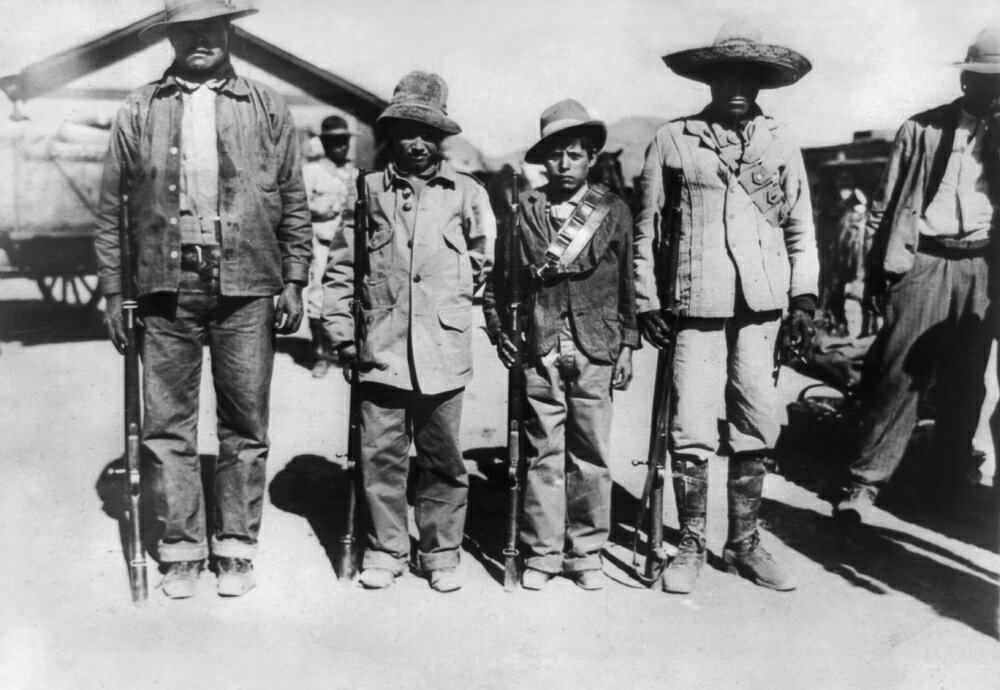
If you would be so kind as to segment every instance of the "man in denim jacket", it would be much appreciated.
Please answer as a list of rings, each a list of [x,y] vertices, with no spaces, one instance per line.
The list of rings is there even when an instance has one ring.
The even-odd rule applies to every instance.
[[[120,262],[119,223],[123,191],[127,192],[141,323],[144,401],[143,450],[150,463],[154,511],[163,529],[156,551],[167,568],[162,591],[171,598],[192,597],[206,557],[217,558],[219,595],[240,596],[254,586],[253,565],[264,497],[274,333],[294,333],[302,318],[301,290],[307,279],[311,232],[295,128],[286,106],[273,91],[236,75],[229,61],[230,21],[257,11],[221,0],[192,3],[167,0],[164,20],[144,30],[143,38],[154,41],[166,35],[174,47],[175,60],[163,77],[129,95],[114,124],[101,188],[96,246],[102,290],[107,298],[106,322],[112,341],[121,351],[125,338],[122,322],[122,282],[134,278]],[[219,449],[214,475],[215,497],[212,535],[207,535],[197,428],[202,351],[205,343],[210,347],[217,401]]]
[[[507,250],[513,239],[506,235],[498,241],[497,257],[512,256],[513,266],[499,265],[485,292],[484,303],[488,331],[504,364],[510,368],[516,355],[506,319],[511,281],[520,280],[530,315],[525,320],[527,334],[524,376],[528,411],[525,428],[529,449],[521,540],[528,551],[521,585],[534,591],[543,588],[552,577],[564,573],[584,590],[603,588],[600,554],[610,532],[611,475],[608,467],[613,389],[626,390],[632,378],[631,353],[639,345],[632,266],[632,220],[626,203],[602,187],[590,188],[587,175],[607,137],[604,123],[591,117],[580,103],[567,99],[548,108],[541,116],[541,140],[526,153],[525,161],[544,165],[549,180],[543,187],[523,193],[518,200],[520,221],[512,253]],[[587,222],[595,223],[592,236],[576,257],[571,259],[572,241],[557,262],[546,256],[570,227],[587,233]],[[574,213],[592,207],[586,220]]]
[[[774,354],[784,308],[790,313],[787,332],[799,344],[809,338],[818,287],[818,259],[808,186],[801,155],[785,128],[761,112],[755,101],[759,90],[793,84],[811,68],[806,58],[782,46],[763,44],[750,26],[725,26],[712,46],[670,54],[663,59],[679,75],[709,84],[713,100],[702,113],[672,121],[658,131],[649,147],[641,180],[642,206],[635,233],[637,294],[640,328],[645,338],[658,348],[675,341],[672,387],[676,402],[670,433],[675,493],[682,533],[678,553],[664,572],[663,587],[668,592],[689,593],[706,559],[707,463],[717,452],[719,407],[724,396],[729,451],[729,532],[723,556],[731,567],[758,584],[780,590],[795,588],[792,579],[759,544],[757,522],[765,472],[764,458],[777,439],[776,394],[772,379]]]
[[[324,282],[324,323],[344,365],[360,358],[362,437],[360,464],[368,513],[361,585],[374,589],[389,587],[405,569],[410,550],[406,496],[410,443],[415,443],[418,465],[414,509],[419,538],[419,565],[436,591],[448,592],[462,586],[457,573],[467,505],[468,478],[459,443],[463,393],[472,376],[473,295],[491,271],[496,222],[485,190],[473,177],[456,172],[440,155],[441,139],[462,129],[446,115],[447,86],[438,75],[414,71],[403,78],[396,88],[391,103],[377,120],[389,143],[391,161],[384,171],[368,173],[363,182],[368,207],[367,274],[358,278],[363,281],[363,337],[357,343],[350,306],[354,288],[354,229],[346,226],[343,246],[333,246]]]

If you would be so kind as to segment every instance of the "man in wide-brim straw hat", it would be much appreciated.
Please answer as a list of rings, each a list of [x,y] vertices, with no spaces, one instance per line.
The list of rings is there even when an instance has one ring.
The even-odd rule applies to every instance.
[[[121,288],[124,281],[135,279],[144,331],[142,342],[144,409],[142,445],[149,462],[154,511],[162,530],[156,550],[167,571],[161,588],[171,599],[193,596],[207,557],[216,559],[219,595],[240,596],[254,586],[253,560],[256,555],[266,480],[270,386],[274,353],[274,334],[295,332],[302,318],[301,293],[309,267],[311,229],[302,178],[298,135],[287,107],[274,91],[234,74],[229,55],[230,20],[256,12],[247,4],[219,0],[167,1],[163,19],[142,32],[146,41],[169,37],[176,57],[162,78],[128,95],[114,125],[101,190],[96,245],[102,288],[108,300],[106,320],[112,341],[120,348],[124,341]],[[202,348],[210,348],[218,414],[219,455],[214,470],[215,501],[211,535],[207,531],[197,433]],[[125,190],[136,263],[135,274],[121,264],[118,221]]]
[[[779,431],[772,374],[775,348],[784,310],[789,311],[783,338],[799,344],[809,337],[818,286],[818,260],[807,180],[800,152],[784,127],[762,113],[755,100],[760,89],[792,85],[811,68],[808,60],[789,48],[763,42],[752,26],[726,25],[711,46],[669,54],[663,60],[675,73],[710,85],[712,101],[701,113],[672,121],[657,133],[648,150],[641,181],[641,207],[635,234],[637,308],[642,335],[657,348],[675,343],[672,384],[676,408],[669,427],[674,489],[682,534],[677,553],[664,572],[662,586],[668,592],[687,593],[693,588],[706,556],[707,465],[718,447],[717,414],[722,397],[725,401],[729,472],[728,491],[729,529],[723,557],[731,568],[760,585],[779,590],[793,589],[793,579],[761,546],[757,522],[765,472],[765,456],[773,447]]]
[[[899,130],[867,223],[867,236],[871,238],[866,271],[866,288],[870,305],[884,314],[884,324],[874,342],[862,380],[862,389],[871,395],[859,456],[850,469],[852,480],[834,515],[849,521],[867,521],[879,492],[890,479],[902,458],[917,419],[918,409],[930,387],[935,418],[932,446],[936,474],[928,485],[932,502],[958,497],[981,480],[972,444],[985,394],[984,375],[994,331],[986,311],[990,301],[988,256],[997,239],[1000,198],[1000,27],[981,30],[969,47],[965,61],[957,62],[963,95],[955,101],[911,117]]]
[[[468,478],[458,440],[464,389],[472,377],[473,295],[491,271],[496,224],[485,189],[471,176],[456,172],[441,156],[442,138],[462,130],[447,114],[447,85],[439,75],[412,71],[398,83],[390,104],[376,121],[389,146],[390,161],[384,171],[368,173],[363,179],[368,229],[366,275],[354,272],[354,228],[345,228],[345,247],[333,248],[324,283],[324,322],[344,364],[360,359],[362,435],[360,462],[367,514],[361,584],[368,589],[384,589],[406,571],[411,546],[407,524],[407,482],[411,439],[416,447],[417,474],[414,499],[420,569],[437,592],[455,591],[462,584],[457,570],[466,514]],[[351,305],[354,281],[363,281],[364,337],[356,343]]]

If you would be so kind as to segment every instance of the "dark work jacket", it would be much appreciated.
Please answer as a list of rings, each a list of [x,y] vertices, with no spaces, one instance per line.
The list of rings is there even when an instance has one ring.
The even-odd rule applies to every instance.
[[[611,208],[588,246],[560,276],[543,282],[529,276],[525,267],[542,265],[548,248],[559,230],[548,219],[546,187],[520,194],[519,198],[520,224],[520,244],[513,257],[518,263],[513,272],[521,276],[524,292],[522,302],[528,307],[525,325],[530,352],[538,356],[544,355],[556,344],[564,313],[570,318],[577,345],[591,360],[613,364],[623,346],[639,348],[633,274],[632,219],[626,203],[612,193],[609,198]],[[488,333],[493,341],[508,325],[509,288],[512,272],[506,264],[508,236],[502,232],[497,238],[496,267],[484,293],[484,309]]]
[[[220,293],[231,296],[271,296],[281,291],[287,281],[307,282],[311,251],[311,223],[302,176],[298,138],[290,112],[281,98],[268,88],[235,75],[231,70],[216,99],[219,170],[219,212],[221,220]],[[183,106],[181,89],[169,71],[162,78],[129,94],[114,123],[101,187],[95,244],[102,290],[107,294],[121,293],[120,247],[118,227],[121,202],[121,175],[125,172],[130,190],[129,216],[135,256],[138,295],[177,291],[180,279],[180,159]]]

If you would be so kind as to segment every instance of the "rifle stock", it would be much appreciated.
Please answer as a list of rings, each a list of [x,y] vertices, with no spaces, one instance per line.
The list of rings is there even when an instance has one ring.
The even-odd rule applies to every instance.
[[[508,370],[507,449],[508,502],[506,515],[504,559],[504,591],[511,592],[517,589],[519,580],[518,561],[518,520],[521,497],[520,473],[523,458],[522,441],[524,381],[523,360],[523,335],[521,319],[521,302],[522,298],[521,273],[515,264],[518,255],[520,218],[517,199],[519,188],[519,178],[515,172],[512,177],[504,261],[507,275],[505,280],[509,296],[507,331],[510,335],[515,347],[513,362]]]
[[[356,354],[350,366],[350,394],[348,444],[346,466],[349,486],[345,509],[346,513],[344,530],[338,540],[340,547],[337,557],[336,569],[339,580],[350,581],[357,575],[358,549],[356,534],[356,524],[358,481],[357,467],[361,445],[361,416],[360,347],[362,336],[363,306],[363,280],[367,270],[367,225],[368,221],[367,194],[365,184],[366,170],[358,172],[357,185],[357,197],[354,210],[353,259],[354,276],[351,309],[354,326],[354,343]]]
[[[141,505],[140,448],[141,411],[140,394],[140,368],[136,329],[137,300],[133,275],[134,271],[131,246],[131,234],[129,224],[129,196],[125,188],[123,173],[119,227],[120,251],[121,255],[122,315],[126,341],[124,356],[124,469],[128,514],[128,530],[127,553],[130,587],[133,602],[140,606],[147,601],[148,595],[147,565],[142,540]]]

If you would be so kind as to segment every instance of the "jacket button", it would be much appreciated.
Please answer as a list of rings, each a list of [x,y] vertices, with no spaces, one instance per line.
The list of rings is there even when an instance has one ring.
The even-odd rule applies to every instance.
[[[407,246],[408,248],[412,248],[413,246],[413,240],[411,239],[407,241]]]
[[[404,199],[409,199],[412,194],[412,190],[408,188],[404,188],[402,192],[402,195]]]
[[[175,217],[171,217],[169,220],[170,225],[177,225],[178,221],[179,220]]]
[[[177,155],[179,151],[178,147],[174,146],[172,147],[171,147],[169,151],[171,155]]]
[[[178,257],[178,253],[175,249],[174,251],[171,251],[169,256],[170,256],[171,259],[175,259]]]
[[[177,185],[173,184],[171,184],[168,186],[168,190],[171,192],[173,192],[177,190]]]
[[[412,210],[412,206],[413,205],[408,202],[402,206],[403,211],[408,211]]]
[[[415,275],[413,278],[413,282],[415,283],[419,283],[421,280],[421,276],[419,275]]]

